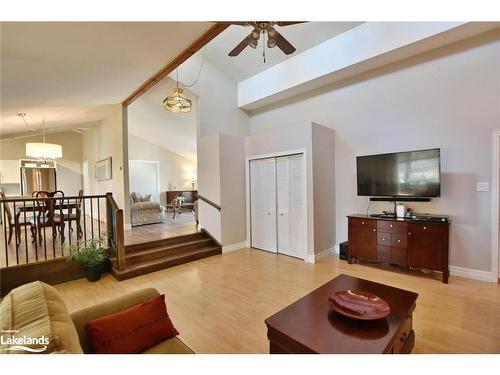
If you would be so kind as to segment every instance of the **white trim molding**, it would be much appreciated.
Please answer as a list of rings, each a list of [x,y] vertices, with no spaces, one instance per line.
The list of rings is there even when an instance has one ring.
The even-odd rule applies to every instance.
[[[457,276],[476,280],[490,282],[492,281],[492,277],[491,272],[486,271],[467,268],[456,266],[449,266],[451,276]]]
[[[328,249],[326,249],[316,254],[308,254],[306,257],[305,261],[309,263],[315,263],[326,256],[337,253],[336,252],[336,247],[338,250],[338,245],[334,245],[334,246]]]
[[[500,209],[500,201],[499,197],[500,193],[499,183],[500,175],[499,171],[500,167],[500,130],[496,130],[493,132],[492,143],[492,169],[491,192],[492,207],[491,218],[491,273],[489,281],[496,282],[500,278],[499,265],[499,235],[500,227],[499,223]]]
[[[223,254],[231,252],[237,250],[243,249],[247,247],[247,241],[243,241],[243,242],[232,244],[230,245],[222,246],[222,252]]]

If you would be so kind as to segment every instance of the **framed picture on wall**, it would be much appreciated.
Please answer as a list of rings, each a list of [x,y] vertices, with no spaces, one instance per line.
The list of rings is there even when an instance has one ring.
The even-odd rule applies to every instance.
[[[108,180],[112,178],[112,159],[113,158],[109,157],[107,158],[102,160],[95,163],[95,180],[99,181],[104,180]]]

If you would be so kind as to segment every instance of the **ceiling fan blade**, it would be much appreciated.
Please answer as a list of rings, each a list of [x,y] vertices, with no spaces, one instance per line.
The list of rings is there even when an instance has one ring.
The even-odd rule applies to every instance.
[[[234,57],[237,56],[248,46],[252,39],[251,36],[251,34],[249,34],[246,38],[241,41],[233,50],[229,52],[228,56]]]
[[[297,49],[292,45],[278,32],[276,32],[275,41],[276,41],[276,45],[287,55],[294,53]]]
[[[276,25],[282,27],[297,24],[304,23],[308,21],[289,21],[287,22],[276,22]]]
[[[244,22],[238,22],[240,21],[236,22],[230,21],[231,22],[227,22],[232,25],[245,26],[249,26],[253,23],[248,21]]]

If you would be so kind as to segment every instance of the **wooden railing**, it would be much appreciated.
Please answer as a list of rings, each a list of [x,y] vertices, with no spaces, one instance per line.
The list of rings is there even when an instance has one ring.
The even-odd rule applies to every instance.
[[[118,270],[123,270],[125,267],[125,254],[124,231],[124,223],[123,210],[119,208],[111,193],[106,193],[106,204],[108,241],[111,251],[117,256],[117,264]]]
[[[123,210],[118,207],[111,193],[104,195],[59,196],[38,198],[8,198],[0,200],[0,212],[3,227],[0,234],[0,245],[3,249],[0,253],[0,268],[4,268],[50,260],[65,258],[66,245],[79,244],[103,235],[107,236],[111,253],[117,256],[117,266],[122,270],[124,266],[124,239]]]
[[[222,207],[221,206],[217,204],[205,197],[199,194],[197,194],[198,199],[199,199],[205,202],[219,211],[221,211]]]

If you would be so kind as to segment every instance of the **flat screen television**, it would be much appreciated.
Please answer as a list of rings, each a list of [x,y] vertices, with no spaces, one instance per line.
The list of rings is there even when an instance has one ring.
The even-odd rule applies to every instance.
[[[385,197],[423,197],[427,198],[440,196],[440,149],[429,149],[423,150],[363,156],[357,156],[357,184],[358,196]]]

